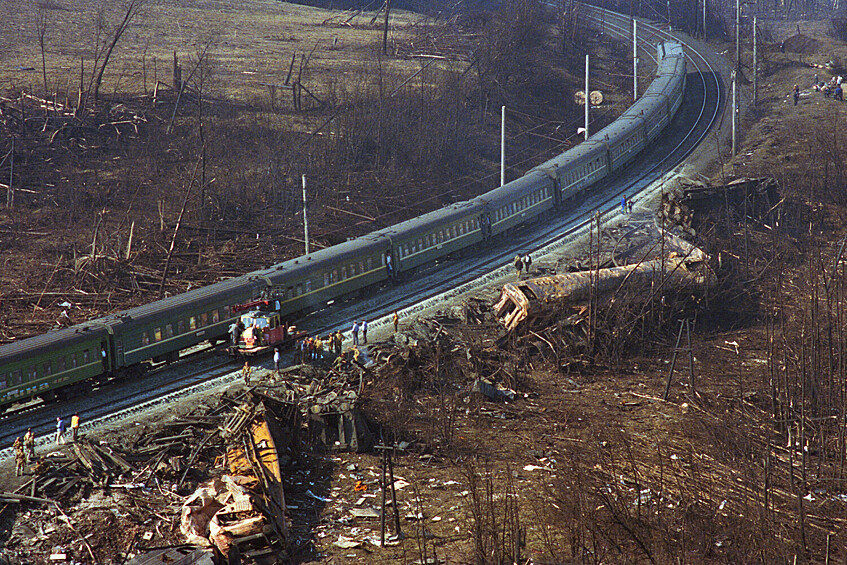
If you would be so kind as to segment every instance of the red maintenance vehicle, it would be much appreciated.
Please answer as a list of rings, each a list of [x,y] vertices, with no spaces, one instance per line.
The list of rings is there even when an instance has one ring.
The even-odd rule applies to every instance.
[[[280,316],[279,312],[275,308],[275,301],[262,299],[231,307],[233,312],[242,312],[237,322],[230,327],[230,332],[232,343],[227,350],[229,355],[235,357],[242,356],[256,356],[271,351],[276,347],[285,348],[293,346],[297,341],[308,336],[307,332],[298,330],[296,326],[287,324]]]

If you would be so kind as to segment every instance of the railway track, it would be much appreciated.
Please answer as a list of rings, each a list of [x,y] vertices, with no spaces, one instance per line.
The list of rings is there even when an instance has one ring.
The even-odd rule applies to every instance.
[[[621,197],[645,198],[651,184],[683,162],[713,130],[724,106],[720,74],[714,67],[706,54],[688,44],[685,39],[655,25],[639,21],[640,50],[649,56],[656,52],[652,43],[671,39],[686,42],[689,63],[696,73],[689,72],[689,85],[683,107],[660,141],[644,151],[639,159],[612,179],[604,180],[587,195],[577,200],[562,216],[549,218],[543,226],[524,226],[505,241],[440,261],[419,270],[413,280],[404,281],[402,285],[387,285],[375,290],[368,296],[336,301],[300,320],[299,325],[314,334],[324,334],[337,329],[348,330],[350,320],[365,318],[376,321],[369,326],[375,333],[390,323],[390,313],[400,309],[403,320],[433,304],[447,301],[452,297],[493,282],[513,272],[510,263],[516,251],[550,252],[568,245],[584,233],[597,213],[604,219],[611,219],[617,212]],[[231,362],[221,363],[212,356],[204,356],[180,369],[160,371],[160,376],[148,376],[134,383],[93,391],[92,397],[74,400],[65,404],[36,407],[8,421],[0,421],[0,445],[8,445],[29,426],[33,427],[42,445],[50,445],[56,416],[78,412],[83,415],[84,428],[96,422],[107,422],[169,402],[179,396],[202,389],[210,389],[237,379],[237,367]],[[586,17],[610,36],[626,39],[630,38],[631,20],[627,17],[590,6],[584,6]],[[0,451],[0,456],[10,456],[10,449]]]

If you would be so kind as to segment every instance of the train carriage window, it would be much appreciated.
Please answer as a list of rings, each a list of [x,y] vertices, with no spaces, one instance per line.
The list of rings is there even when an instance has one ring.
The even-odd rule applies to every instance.
[[[190,316],[189,319],[189,330],[193,330],[197,329],[197,320],[195,316]]]
[[[13,385],[17,385],[21,384],[22,380],[22,371],[21,369],[17,369],[12,373],[11,378],[11,384]]]
[[[174,333],[173,332],[173,328],[172,324],[167,324],[165,328],[165,334],[167,338],[173,337]]]
[[[372,265],[372,259],[370,256],[367,260],[367,266],[368,270],[371,270],[373,268]]]
[[[216,309],[212,311],[212,322],[215,323],[219,322],[221,317],[218,309]]]
[[[356,274],[356,268],[355,264],[351,264],[349,267],[349,272],[351,277],[355,276]]]
[[[181,319],[177,321],[177,334],[181,334],[185,332],[185,321]]]
[[[57,370],[58,372],[62,372],[66,370],[66,356],[62,356],[58,358],[57,363]]]
[[[7,386],[7,376],[4,374],[0,374],[0,389],[5,389]]]
[[[439,230],[438,235],[437,233],[438,239],[438,243],[442,243],[444,239],[444,234],[443,230]]]
[[[52,364],[49,362],[44,362],[42,366],[42,374],[43,376],[47,376],[52,375]]]
[[[364,262],[360,262],[359,265],[359,270],[361,274],[365,273],[365,269]]]
[[[77,368],[78,364],[78,358],[77,353],[71,353],[70,356],[71,364],[73,368]]]
[[[455,238],[457,237],[457,226],[455,225],[454,224],[451,228],[452,233],[452,237]]]
[[[342,280],[346,280],[347,278],[347,270],[346,266],[345,266],[341,268],[341,278]],[[299,292],[298,290],[298,294],[299,296]]]
[[[311,292],[311,280],[307,280],[306,282],[305,280],[305,291],[308,292],[306,293]]]
[[[331,279],[333,283],[338,281],[338,270],[336,269],[332,270]]]
[[[162,340],[162,335],[161,328],[155,328],[154,331],[154,341],[158,342]]]
[[[31,381],[36,380],[38,376],[37,368],[36,366],[33,366],[29,367],[26,374],[27,378],[27,381]]]
[[[293,296],[293,287],[288,287],[286,290],[285,294],[286,298],[291,299]]]
[[[324,275],[324,287],[329,286],[330,276],[331,275],[327,272],[325,272]]]
[[[88,363],[90,360],[90,354],[89,350],[83,350],[82,353],[82,359],[83,363]]]
[[[205,313],[205,312],[200,314],[200,326],[203,327],[208,325],[208,313]]]
[[[141,341],[142,345],[149,345],[150,342],[149,333],[145,331],[145,332],[142,333],[142,336]],[[74,356],[74,367],[76,367],[76,360]]]
[[[296,295],[298,296],[302,295],[303,292],[302,288],[302,284],[298,284],[296,287]]]

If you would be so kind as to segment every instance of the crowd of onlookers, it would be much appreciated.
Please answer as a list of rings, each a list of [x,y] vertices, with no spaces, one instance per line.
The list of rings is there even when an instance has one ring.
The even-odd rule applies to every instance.
[[[842,86],[843,76],[834,76],[828,81],[820,81],[818,75],[815,74],[812,90],[818,92],[823,92],[826,98],[832,97],[836,100],[843,101],[843,90]],[[795,84],[793,90],[793,98],[795,107],[799,102],[800,92],[799,84]]]

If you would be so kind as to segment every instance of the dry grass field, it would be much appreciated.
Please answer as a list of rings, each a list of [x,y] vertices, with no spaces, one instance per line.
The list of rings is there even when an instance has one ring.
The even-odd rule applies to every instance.
[[[177,53],[185,66],[208,46],[214,78],[214,94],[241,103],[267,104],[270,90],[262,84],[284,84],[293,55],[312,55],[301,79],[306,84],[314,83],[317,94],[327,93],[329,85],[376,57],[382,42],[382,17],[372,23],[375,13],[353,14],[267,0],[249,0],[241,2],[148,0],[140,4],[139,10],[117,47],[105,78],[103,94],[132,95],[152,91],[157,79],[171,83],[173,54]],[[46,29],[44,37],[48,92],[77,90],[81,64],[88,76],[98,51],[102,52],[105,35],[123,16],[127,2],[77,1],[48,0],[44,2],[8,0],[6,16],[0,24],[1,85],[15,89],[26,88],[39,95],[43,93],[38,19],[40,11],[45,14]],[[431,19],[425,16],[394,11],[390,20],[389,48],[392,52],[406,48],[420,34],[424,44]],[[438,46],[422,44],[420,54],[437,54]],[[405,69],[415,66],[404,59],[385,64]],[[301,65],[299,58],[294,68],[295,77]],[[437,64],[453,65],[451,60]]]

